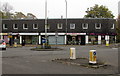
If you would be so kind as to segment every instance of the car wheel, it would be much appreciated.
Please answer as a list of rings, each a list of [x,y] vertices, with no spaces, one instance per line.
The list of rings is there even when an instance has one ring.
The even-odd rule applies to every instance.
[[[6,50],[6,48],[2,48],[2,50]]]

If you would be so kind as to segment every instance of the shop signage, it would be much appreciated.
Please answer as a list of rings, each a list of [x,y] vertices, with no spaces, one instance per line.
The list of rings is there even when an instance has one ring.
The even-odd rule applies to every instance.
[[[86,35],[86,33],[67,33],[67,35]]]
[[[89,35],[118,35],[115,33],[89,33]]]
[[[8,35],[8,33],[0,33],[0,35]]]

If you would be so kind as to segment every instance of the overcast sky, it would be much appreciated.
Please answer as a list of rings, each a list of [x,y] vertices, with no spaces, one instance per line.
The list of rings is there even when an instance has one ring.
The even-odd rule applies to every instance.
[[[86,11],[88,7],[94,6],[95,4],[102,5],[106,6],[107,7],[111,10],[115,17],[116,19],[118,15],[118,3],[120,0],[67,0],[68,8],[68,18],[83,18],[86,13],[84,12]],[[28,13],[32,13],[38,18],[45,18],[45,0],[0,0],[1,4],[5,3],[3,2],[8,2],[9,4],[13,6],[14,10],[11,12],[22,12],[26,15]],[[65,0],[47,0],[47,4],[48,10],[47,9],[48,18],[61,18],[62,15],[64,19],[66,16],[66,5]]]

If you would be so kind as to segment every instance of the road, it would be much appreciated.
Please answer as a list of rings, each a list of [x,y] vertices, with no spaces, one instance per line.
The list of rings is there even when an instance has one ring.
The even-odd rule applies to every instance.
[[[29,50],[34,47],[27,47],[11,48],[7,48],[7,50],[6,51],[2,51],[2,73],[5,74],[117,74],[118,72],[118,48],[113,48],[101,46],[77,46],[71,45],[69,46],[58,46],[58,47],[63,49],[64,50],[56,51],[35,51]],[[83,67],[81,66],[68,65],[54,62],[50,61],[53,59],[60,58],[69,58],[69,48],[70,48],[72,47],[76,48],[77,56],[78,57],[83,57],[88,58],[89,54],[89,50],[94,49],[97,51],[97,59],[101,61],[111,65],[111,66],[105,69],[103,68],[96,69]]]

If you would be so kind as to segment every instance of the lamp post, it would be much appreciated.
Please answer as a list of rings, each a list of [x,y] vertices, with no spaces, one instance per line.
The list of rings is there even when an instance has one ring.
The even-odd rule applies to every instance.
[[[46,42],[44,43],[47,43],[47,0],[45,2],[45,34]]]
[[[65,0],[66,6],[66,35],[65,33],[66,37],[66,45],[67,43],[67,0]]]

